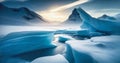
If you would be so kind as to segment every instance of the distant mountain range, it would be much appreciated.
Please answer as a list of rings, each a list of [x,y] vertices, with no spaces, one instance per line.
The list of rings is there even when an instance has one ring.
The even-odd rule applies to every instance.
[[[45,22],[43,18],[41,18],[43,17],[34,12],[25,7],[17,8],[10,8],[0,3],[0,25],[31,25],[43,23]]]

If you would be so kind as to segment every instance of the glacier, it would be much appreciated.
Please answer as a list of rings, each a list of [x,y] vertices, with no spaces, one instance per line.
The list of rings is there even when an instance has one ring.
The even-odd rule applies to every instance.
[[[26,52],[32,51],[35,50],[49,48],[54,47],[56,46],[52,43],[54,35],[54,31],[25,31],[21,32],[15,32],[11,33],[6,36],[2,38],[0,42],[1,42],[0,45],[0,56],[11,56],[19,54]]]

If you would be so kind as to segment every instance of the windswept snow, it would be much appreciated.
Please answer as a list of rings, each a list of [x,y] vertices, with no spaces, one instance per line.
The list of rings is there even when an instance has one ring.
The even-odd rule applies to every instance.
[[[65,56],[71,56],[66,58],[69,60],[71,60],[71,58],[73,58],[72,61],[74,61],[76,63],[97,63],[95,62],[100,63],[120,63],[119,57],[120,59],[119,51],[120,53],[120,46],[119,48],[120,44],[120,39],[119,41],[120,36],[114,35],[110,36],[108,36],[94,37],[88,40],[71,40],[66,42],[67,44],[67,55]]]

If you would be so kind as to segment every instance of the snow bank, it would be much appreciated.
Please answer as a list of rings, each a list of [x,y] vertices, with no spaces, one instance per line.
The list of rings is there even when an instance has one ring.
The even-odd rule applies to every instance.
[[[36,59],[31,62],[32,63],[69,63],[62,55],[58,54],[58,55],[51,56],[41,57]]]
[[[54,33],[53,31],[24,31],[22,32],[17,32],[11,33],[6,36],[3,38],[2,39],[0,42],[1,42],[0,45],[0,54],[3,55],[14,55],[26,52],[33,51],[31,50],[43,49],[53,47],[55,46],[51,43],[53,39]]]
[[[119,56],[120,48],[120,42],[119,44],[120,40],[120,36],[116,36],[115,35],[111,36],[108,36],[94,37],[88,40],[73,40],[65,42],[67,43],[67,48],[66,57],[70,62],[71,63],[75,62],[76,63],[120,63],[120,59],[119,61],[120,55]]]

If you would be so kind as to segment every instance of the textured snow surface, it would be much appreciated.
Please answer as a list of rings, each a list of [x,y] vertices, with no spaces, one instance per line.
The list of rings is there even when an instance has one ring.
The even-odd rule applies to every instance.
[[[70,63],[64,58],[65,57],[59,54],[56,55],[52,56],[41,57],[36,59],[31,62],[32,63]]]
[[[67,50],[66,54],[67,52],[66,56],[67,58],[70,62],[71,63],[75,62],[76,63],[120,63],[120,59],[119,61],[120,55],[119,56],[120,48],[120,36],[114,35],[110,36],[108,36],[94,37],[88,40],[71,40],[66,42],[67,44]]]
[[[26,52],[33,51],[31,50],[43,49],[48,48],[56,46],[52,44],[52,41],[54,36],[54,32],[50,31],[24,31],[22,32],[17,32],[11,33],[6,36],[3,38],[2,38],[0,42],[1,42],[0,45],[0,55],[9,55],[7,56],[11,55],[14,55]]]

